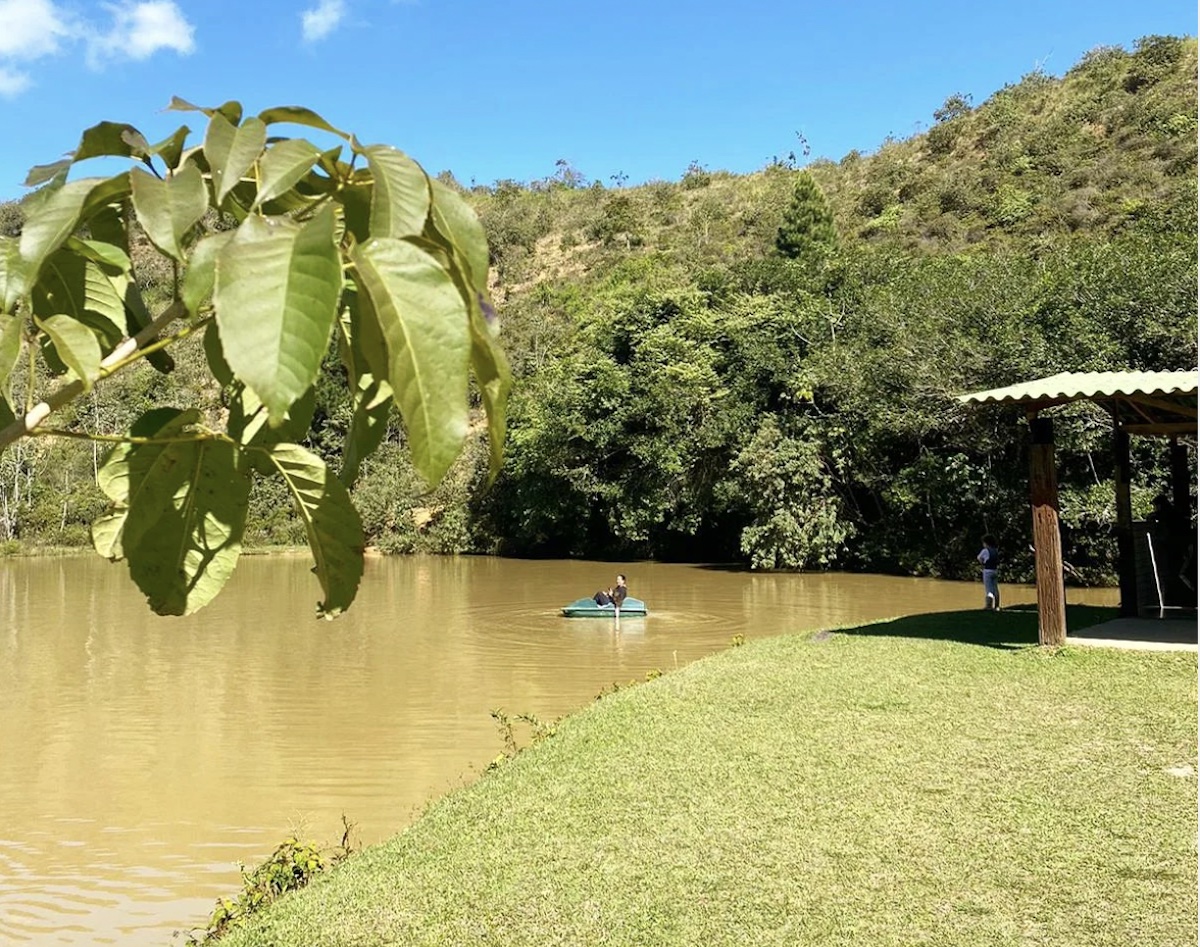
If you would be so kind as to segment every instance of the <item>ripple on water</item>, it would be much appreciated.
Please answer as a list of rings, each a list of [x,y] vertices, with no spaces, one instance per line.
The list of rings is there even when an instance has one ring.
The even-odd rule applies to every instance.
[[[8,839],[0,840],[0,944],[43,944],[88,945],[93,944],[164,945],[167,929],[186,929],[207,916],[215,897],[230,890],[231,864],[204,861],[194,856],[175,856],[176,865],[120,864],[108,850],[91,851],[91,860],[66,863],[53,857],[64,841],[45,838],[42,844]],[[191,891],[190,896],[180,897],[180,891]]]

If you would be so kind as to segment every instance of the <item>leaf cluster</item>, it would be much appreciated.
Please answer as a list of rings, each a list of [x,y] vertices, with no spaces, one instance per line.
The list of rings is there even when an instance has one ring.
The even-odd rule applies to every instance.
[[[0,439],[0,449],[22,437],[54,434],[116,442],[96,477],[112,508],[93,525],[93,541],[100,554],[128,561],[132,577],[160,614],[188,614],[210,601],[231,574],[239,555],[253,478],[266,476],[282,483],[305,533],[325,596],[318,611],[329,618],[350,606],[362,575],[363,530],[349,493],[363,462],[379,446],[393,404],[402,416],[415,469],[435,484],[455,461],[468,432],[470,378],[487,418],[493,475],[502,458],[509,368],[496,340],[496,318],[487,294],[488,252],[483,227],[460,195],[393,146],[365,145],[304,107],[282,107],[246,117],[236,101],[207,109],[174,99],[171,108],[201,114],[207,121],[202,143],[189,146],[187,125],[153,146],[133,126],[104,122],[88,129],[67,159],[32,170],[27,184],[41,186],[27,201],[20,237],[0,236]],[[213,417],[200,398],[184,408],[155,408],[134,419],[124,434],[100,435],[78,426],[52,430],[44,420],[99,383],[146,358],[164,373],[175,368],[166,348],[203,332],[207,382],[220,390],[225,410]],[[352,411],[339,475],[301,443],[312,425],[316,384],[331,351],[345,373]],[[163,312],[151,314],[138,279],[148,260],[167,260],[171,274]],[[75,164],[100,156],[131,159],[133,168],[106,178],[67,179]],[[332,147],[272,133],[280,125],[297,125],[333,139]],[[65,379],[37,406],[42,369]],[[24,368],[25,405],[16,404],[11,385],[19,362]],[[148,244],[135,264],[130,247],[142,236]]]

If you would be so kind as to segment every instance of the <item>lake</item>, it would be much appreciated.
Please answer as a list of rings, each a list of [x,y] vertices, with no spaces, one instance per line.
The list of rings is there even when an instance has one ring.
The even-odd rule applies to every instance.
[[[167,945],[174,931],[204,925],[215,899],[239,890],[238,861],[254,866],[293,831],[331,845],[340,838],[343,812],[356,826],[363,845],[384,839],[412,821],[429,801],[474,777],[504,748],[490,711],[552,719],[584,706],[606,687],[666,671],[727,648],[735,634],[750,639],[916,613],[981,607],[980,584],[864,575],[766,575],[704,566],[467,558],[371,558],[354,609],[332,623],[313,618],[320,590],[305,556],[244,557],[225,592],[203,612],[182,620],[152,616],[125,569],[93,556],[0,560],[0,943]],[[628,573],[630,594],[647,602],[650,616],[620,621],[560,618],[558,607],[612,583],[617,570]],[[1116,605],[1116,590],[1069,591],[1069,601]],[[1032,588],[1004,586],[1005,605],[1035,600]]]

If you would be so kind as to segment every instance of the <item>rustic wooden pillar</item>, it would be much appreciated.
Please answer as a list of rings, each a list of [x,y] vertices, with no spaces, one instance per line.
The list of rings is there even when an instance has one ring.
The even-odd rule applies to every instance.
[[[1187,585],[1181,574],[1189,562],[1188,550],[1196,540],[1192,527],[1192,506],[1187,458],[1187,448],[1179,442],[1177,437],[1171,437],[1169,454],[1172,498],[1173,521],[1170,525],[1171,535],[1170,549],[1171,553],[1169,583],[1172,605],[1187,607],[1196,607],[1195,576],[1191,577],[1192,586]]]
[[[1039,622],[1039,645],[1060,646],[1065,643],[1066,630],[1062,556],[1059,526],[1057,484],[1052,420],[1039,418],[1034,411],[1029,418],[1031,436],[1030,481]]]
[[[1120,592],[1120,616],[1136,616],[1138,612],[1136,567],[1135,563],[1130,486],[1131,472],[1129,435],[1121,429],[1114,418],[1113,448],[1116,513],[1117,561],[1118,580]]]
[[[1170,440],[1170,467],[1173,508],[1183,533],[1190,531],[1191,515],[1190,479],[1188,474],[1187,455],[1187,448],[1174,437]]]

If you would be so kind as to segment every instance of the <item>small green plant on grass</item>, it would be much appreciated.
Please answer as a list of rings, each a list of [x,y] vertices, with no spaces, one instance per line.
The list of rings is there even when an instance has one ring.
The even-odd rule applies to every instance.
[[[640,683],[637,679],[632,679],[624,685],[619,682],[615,681],[601,689],[596,695],[594,699],[598,701],[611,694],[614,694],[623,689],[636,686]],[[658,668],[654,668],[646,672],[645,677],[645,683],[651,681],[662,676],[664,672]]]
[[[544,721],[532,713],[526,713],[509,716],[501,707],[491,711],[491,717],[495,721],[504,745],[504,751],[489,763],[487,770],[495,769],[517,756],[523,750],[555,735],[559,720]],[[526,724],[530,731],[530,742],[525,746],[519,745],[516,735],[516,724]]]
[[[219,898],[207,925],[199,934],[188,932],[185,942],[186,947],[198,947],[216,942],[233,928],[289,891],[303,888],[316,876],[331,869],[349,856],[353,850],[351,835],[354,826],[342,815],[343,833],[340,843],[331,850],[323,849],[311,841],[302,841],[295,836],[285,839],[266,861],[251,870],[239,862],[243,885],[241,892],[233,899]]]

